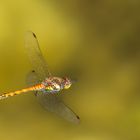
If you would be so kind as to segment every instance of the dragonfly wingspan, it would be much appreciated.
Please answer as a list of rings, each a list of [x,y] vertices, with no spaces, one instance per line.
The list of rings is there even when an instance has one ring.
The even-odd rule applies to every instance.
[[[45,77],[50,76],[51,76],[51,74],[49,70],[48,69],[47,63],[46,62],[39,47],[39,46],[36,36],[33,32],[29,31],[26,33],[25,40],[25,47],[27,51],[28,56],[32,65],[34,70],[35,70],[38,75],[40,80],[44,80]]]
[[[51,76],[51,74],[48,69],[46,62],[43,56],[39,47],[39,45],[36,37],[34,33],[30,32],[27,32],[25,40],[25,47],[26,47],[29,58],[33,66],[34,71],[33,71],[28,74],[27,81],[28,85],[30,85],[30,86],[38,83],[45,78],[49,76]],[[72,122],[78,123],[79,121],[79,117],[68,107],[67,107],[59,97],[59,95],[56,95],[46,94],[38,92],[34,92],[41,105],[46,109],[57,114],[62,117]]]
[[[38,92],[34,92],[34,93],[36,96],[39,102],[43,107],[49,111],[57,114],[63,118],[69,121],[76,123],[78,123],[80,119],[79,118],[69,107],[64,104],[64,103],[60,98],[58,94],[46,94]],[[33,71],[29,73],[27,79],[28,86],[29,84],[30,86],[38,83],[39,81],[36,73],[34,72],[36,71]]]

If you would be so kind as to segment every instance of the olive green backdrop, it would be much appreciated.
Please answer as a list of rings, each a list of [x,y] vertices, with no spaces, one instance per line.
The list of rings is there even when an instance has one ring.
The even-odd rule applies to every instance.
[[[36,33],[38,39],[42,50],[52,73],[56,76],[70,76],[78,81],[68,90],[63,93],[64,101],[80,116],[81,120],[79,125],[72,124],[44,110],[38,103],[33,94],[25,94],[0,101],[0,139],[5,140],[53,140],[57,139],[64,140],[139,140],[140,138],[140,50],[140,4],[139,0],[116,0],[112,1],[96,0],[80,0],[59,0],[11,0],[1,0],[0,3],[0,92],[17,90],[26,87],[25,79],[28,72],[31,68],[26,53],[24,46],[24,36],[27,30],[31,30]]]

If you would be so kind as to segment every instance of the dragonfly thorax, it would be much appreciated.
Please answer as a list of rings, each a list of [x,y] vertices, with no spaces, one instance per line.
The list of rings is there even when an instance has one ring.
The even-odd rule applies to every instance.
[[[45,91],[48,92],[52,93],[56,93],[63,89],[68,89],[71,85],[71,83],[69,79],[67,78],[53,77],[49,77],[45,79],[42,83],[44,86]]]

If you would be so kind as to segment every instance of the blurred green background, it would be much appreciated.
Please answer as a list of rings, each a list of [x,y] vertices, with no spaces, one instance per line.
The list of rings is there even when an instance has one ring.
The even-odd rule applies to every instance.
[[[25,78],[31,67],[24,48],[24,36],[27,30],[31,30],[36,33],[42,50],[45,57],[53,74],[59,76],[69,76],[78,80],[64,95],[65,102],[80,116],[81,120],[79,125],[72,124],[44,110],[38,103],[33,94],[26,94],[0,101],[0,138],[3,140],[44,140],[48,139],[75,140],[140,140],[140,50],[140,0],[116,0],[112,1],[108,0],[92,0],[80,0],[63,0],[59,1],[55,0],[14,0],[10,1],[6,0],[0,0],[0,84],[1,82],[0,90],[1,92],[17,90],[26,87]]]

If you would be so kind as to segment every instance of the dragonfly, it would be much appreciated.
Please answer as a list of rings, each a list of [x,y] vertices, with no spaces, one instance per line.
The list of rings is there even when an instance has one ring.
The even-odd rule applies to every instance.
[[[25,46],[28,56],[33,68],[33,70],[27,74],[27,82],[28,86],[29,87],[18,90],[11,92],[2,93],[0,96],[0,100],[17,95],[24,93],[29,93],[33,92],[37,98],[40,104],[47,110],[54,113],[71,122],[75,123],[79,123],[80,119],[78,115],[70,108],[64,103],[60,96],[61,90],[65,89],[69,89],[73,83],[73,82],[70,78],[66,77],[59,77],[53,76],[48,68],[48,66],[39,46],[39,44],[36,36],[32,31],[28,31],[25,36]]]

